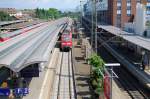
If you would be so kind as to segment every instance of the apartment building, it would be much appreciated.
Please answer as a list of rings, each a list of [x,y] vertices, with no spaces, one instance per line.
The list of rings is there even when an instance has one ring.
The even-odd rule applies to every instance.
[[[146,13],[148,15],[150,15],[150,0],[97,0],[96,5],[99,6],[102,6],[98,8],[102,8],[97,10],[98,14],[98,23],[101,24],[106,24],[113,25],[118,27],[122,27],[122,28],[124,27],[124,23],[131,22],[133,22],[135,17],[136,11],[136,5],[137,3],[141,3],[145,5]],[[91,13],[90,12],[94,10],[91,10],[92,6],[92,0],[88,0],[86,6],[84,6],[85,18],[90,18]],[[108,8],[103,9],[104,6]],[[90,17],[87,17],[88,16]]]

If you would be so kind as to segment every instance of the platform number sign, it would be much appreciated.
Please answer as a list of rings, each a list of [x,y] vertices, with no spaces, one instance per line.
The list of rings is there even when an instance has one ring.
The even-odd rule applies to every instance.
[[[15,90],[15,94],[18,95],[23,94],[24,95],[29,94],[29,89],[27,88],[16,88]]]
[[[0,96],[9,96],[10,92],[10,89],[8,88],[0,88]]]

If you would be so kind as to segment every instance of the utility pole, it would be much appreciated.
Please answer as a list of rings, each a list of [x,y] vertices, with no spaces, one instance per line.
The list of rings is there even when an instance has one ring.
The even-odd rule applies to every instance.
[[[0,27],[0,36],[1,34],[1,25]]]
[[[92,39],[91,42],[93,42],[94,41],[95,42],[95,46],[94,46],[95,47],[95,53],[97,53],[97,8],[96,7],[97,0],[92,0],[92,38],[91,38]],[[95,15],[95,20],[94,20],[94,15]],[[95,33],[93,33],[93,29]],[[95,38],[93,39],[93,38]],[[91,44],[93,46],[93,45]],[[93,37],[94,36],[94,37]],[[94,40],[95,39],[95,40]]]
[[[93,41],[93,37],[94,31],[93,33],[94,27],[94,21],[93,23],[94,19],[93,21],[94,17],[94,5],[93,0],[92,1],[92,5],[91,18],[92,23],[91,21],[92,24],[90,25],[92,25],[91,34],[91,52],[92,54]]]
[[[95,51],[97,54],[97,10],[96,6],[97,0],[94,0],[95,10]]]
[[[82,26],[82,12],[83,14],[82,9],[82,3],[81,5],[82,1],[80,1],[80,3],[81,13],[80,18],[81,24],[80,29]]]

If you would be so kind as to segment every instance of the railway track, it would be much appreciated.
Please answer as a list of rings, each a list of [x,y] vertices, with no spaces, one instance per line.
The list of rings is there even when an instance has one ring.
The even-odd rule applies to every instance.
[[[58,67],[56,74],[56,75],[53,88],[53,94],[51,95],[51,99],[75,99],[74,92],[73,79],[72,72],[73,74],[72,70],[71,55],[71,51],[69,52],[61,52],[61,59],[59,64]]]
[[[148,91],[144,86],[140,84],[138,80],[125,68],[123,67],[125,66],[120,65],[122,66],[114,68],[115,73],[117,74],[119,78],[117,79],[115,79],[120,86],[124,93],[128,95],[129,99],[150,99],[149,89]],[[101,47],[99,51],[100,51],[101,56],[106,62],[110,63],[115,62],[113,63],[119,62],[107,51],[106,50],[104,47]]]
[[[143,88],[140,84],[137,79],[134,78],[134,76],[132,76],[132,74],[126,70],[126,69],[122,67],[123,68],[119,68],[118,73],[117,70],[115,70],[119,76],[119,79],[118,80],[123,87],[129,95],[131,99],[150,99],[150,97],[148,95],[148,91],[145,91],[147,90]]]

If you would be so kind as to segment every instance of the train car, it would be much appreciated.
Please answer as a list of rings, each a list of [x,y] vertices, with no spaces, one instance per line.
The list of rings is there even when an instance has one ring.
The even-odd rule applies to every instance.
[[[72,47],[72,35],[71,28],[69,27],[67,27],[61,36],[61,48],[59,48],[63,51],[69,51]]]
[[[7,40],[16,36],[20,34],[20,32],[16,31],[15,32],[3,33],[0,35],[0,42],[3,42]]]

